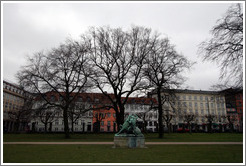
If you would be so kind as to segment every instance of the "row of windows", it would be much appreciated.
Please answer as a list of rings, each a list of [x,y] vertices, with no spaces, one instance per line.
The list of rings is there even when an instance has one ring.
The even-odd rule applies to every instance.
[[[55,126],[54,131],[64,131],[64,128],[60,128],[56,127]],[[79,128],[75,127],[74,130],[75,131],[82,131],[85,129],[83,128]],[[45,131],[45,129],[46,128],[42,127],[37,130],[41,131]],[[87,131],[90,131],[90,129],[87,129]],[[70,130],[71,130],[71,129],[70,128]]]
[[[111,126],[111,121],[106,121],[108,122],[104,121],[101,121],[101,124],[99,125],[104,126],[104,124],[107,124],[107,126]],[[116,122],[114,121],[113,120],[113,124],[116,125]]]
[[[17,110],[21,110],[22,108],[22,106],[13,104],[11,103],[6,102],[5,101],[3,109],[4,107],[5,111],[8,110],[14,111]]]
[[[213,109],[209,110],[211,109],[204,109],[206,110],[202,109],[201,109],[200,113],[202,114],[200,115],[204,115],[207,114],[205,115],[212,113],[210,114],[215,114],[215,110]],[[193,109],[189,109],[189,113],[188,110],[184,109],[183,111],[184,113],[199,114],[198,109],[195,109],[195,112],[193,112]],[[219,115],[225,115],[225,110],[224,109],[220,110],[222,109],[218,109],[217,111]],[[177,112],[181,114],[182,113],[180,110]]]
[[[195,121],[199,122],[199,121],[203,123],[207,122],[209,120],[205,117],[200,117],[202,118],[196,117],[195,117],[193,121]],[[226,118],[223,118],[219,116],[215,121],[222,122],[226,122]],[[185,118],[181,116],[179,116],[178,119],[179,122],[181,122],[185,121]]]
[[[21,104],[24,102],[23,98],[15,96],[11,94],[5,93],[4,91],[3,96],[4,100],[8,100],[7,101]]]
[[[206,103],[200,103],[200,107],[203,108],[205,105],[206,108],[211,107],[209,108],[214,108],[215,106],[215,104],[213,103],[208,103],[210,104]],[[225,103],[223,102],[221,103],[217,103],[217,108],[224,108],[225,107]],[[196,102],[193,104],[192,102],[189,102],[189,107],[193,107],[194,104],[194,108],[195,107],[198,107],[198,103]],[[178,101],[178,106],[188,107],[187,106],[187,102],[182,102],[182,106],[180,101],[179,103]],[[177,103],[173,103],[174,105]]]
[[[115,119],[116,115],[115,113],[111,114],[113,113],[99,113],[99,115],[96,111],[94,117],[99,118],[99,117],[102,118],[109,118],[113,116]]]
[[[220,96],[215,97],[211,96],[200,96],[192,95],[194,96],[190,95],[178,95],[177,98],[179,100],[198,100],[198,99],[202,101],[209,101],[207,100],[214,101],[216,98],[216,101],[224,101],[224,97]],[[170,98],[168,96],[164,96],[164,97],[166,100]]]
[[[150,108],[150,106],[149,105],[135,104],[126,104],[125,108],[127,109],[125,110],[146,110]]]

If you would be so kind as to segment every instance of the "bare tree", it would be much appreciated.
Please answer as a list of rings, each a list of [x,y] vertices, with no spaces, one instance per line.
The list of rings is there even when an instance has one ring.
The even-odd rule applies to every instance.
[[[227,119],[230,131],[231,132],[235,131],[234,130],[234,123],[238,120],[235,118],[235,114],[234,116],[232,115],[227,115],[226,117]]]
[[[101,122],[106,118],[107,114],[106,113],[101,111],[102,110],[98,110],[94,112],[93,117],[94,119],[95,117],[96,121],[93,125],[94,132],[100,132],[101,126]]]
[[[191,126],[191,122],[195,119],[195,115],[192,113],[184,113],[183,118],[184,118],[184,122],[186,122],[190,133],[192,132]]]
[[[56,120],[57,116],[57,113],[59,113],[59,109],[58,111],[55,106],[52,106],[48,104],[44,103],[45,104],[40,104],[39,107],[34,108],[36,109],[33,116],[34,118],[40,120],[40,122],[44,124],[44,131],[46,134],[48,130],[48,124],[50,125],[49,127],[49,131],[51,131],[52,125],[52,123]]]
[[[71,123],[71,131],[73,134],[74,130],[74,125],[82,115],[83,112],[84,114],[84,110],[80,109],[76,109],[78,106],[79,105],[75,102],[71,103],[71,104],[68,110],[68,117]]]
[[[140,112],[136,114],[143,122],[143,132],[146,133],[147,131],[147,122],[151,120],[153,117],[153,113],[156,112],[156,103],[154,99],[151,99],[150,102],[149,107],[150,108],[145,111]]]
[[[91,38],[93,50],[91,56],[94,66],[95,64],[93,79],[96,87],[109,99],[111,103],[111,107],[115,110],[118,129],[120,129],[120,124],[123,124],[124,121],[125,105],[130,95],[139,90],[143,87],[144,83],[142,75],[142,68],[144,64],[144,60],[150,51],[153,46],[153,42],[151,40],[151,30],[146,28],[140,27],[134,27],[129,31],[126,32],[119,28],[117,29],[107,27],[105,28],[92,28],[89,32],[89,36],[85,36],[84,38]],[[108,94],[105,90],[106,88],[113,92],[113,95]]]
[[[161,94],[163,89],[167,89],[176,88],[180,86],[183,83],[184,79],[181,75],[181,74],[185,68],[186,69],[190,68],[191,64],[184,56],[178,53],[177,52],[174,47],[167,38],[161,38],[157,35],[156,35],[153,41],[154,43],[152,49],[151,47],[151,52],[146,59],[145,63],[146,65],[144,69],[145,78],[147,78],[150,87],[154,88],[157,95],[158,108],[158,112],[159,136],[161,139],[163,136],[163,103],[167,100],[163,100],[162,96]]]
[[[90,49],[90,42],[86,40],[81,40],[81,42],[77,42],[72,40],[68,40],[63,44],[58,47],[46,52],[40,52],[36,53],[33,57],[28,59],[28,65],[24,66],[17,74],[21,85],[26,88],[29,88],[30,91],[40,94],[45,101],[50,105],[55,106],[59,108],[63,111],[64,129],[66,138],[69,138],[68,113],[69,106],[79,93],[87,87],[88,87],[88,78],[90,71],[90,66],[87,55]],[[46,93],[51,91],[55,92],[59,96],[61,100],[52,102],[46,98]]]
[[[225,79],[225,84],[227,87],[230,80],[235,80],[235,85],[232,86],[241,87],[243,86],[243,12],[241,4],[233,4],[227,11],[223,17],[217,21],[216,25],[212,28],[211,32],[213,36],[212,38],[202,43],[199,48],[199,53],[201,53],[203,57],[203,60],[215,61],[219,64],[221,72],[220,79]]]
[[[168,111],[166,115],[165,113],[163,116],[163,118],[166,123],[168,129],[168,133],[172,132],[171,131],[171,123],[170,123],[174,115],[169,113]]]
[[[207,122],[208,132],[212,133],[212,124],[216,117],[215,115],[209,114],[207,115],[205,115],[205,119],[206,117],[208,124]]]

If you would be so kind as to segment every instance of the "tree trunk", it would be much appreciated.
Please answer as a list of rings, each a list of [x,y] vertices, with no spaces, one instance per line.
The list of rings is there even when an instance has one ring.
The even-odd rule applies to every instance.
[[[67,111],[68,109],[66,106],[64,110],[63,111],[64,126],[65,138],[70,138],[69,133],[68,117]]]
[[[71,132],[74,133],[74,122],[72,120],[71,125]]]
[[[191,128],[191,124],[189,122],[188,125],[190,135],[192,132]]]
[[[18,121],[17,120],[14,124],[14,132],[18,132],[19,130],[19,126],[20,122]]]
[[[163,114],[162,104],[161,97],[161,88],[158,88],[157,90],[158,104],[158,111],[159,117],[158,115],[159,130],[159,138],[163,138],[164,133],[163,130],[163,122],[162,118]]]
[[[121,107],[120,110],[120,112],[117,112],[118,110],[115,111],[116,113],[116,119],[118,131],[120,130],[120,124],[121,126],[124,122],[124,108]]]
[[[45,133],[47,133],[47,123],[48,125],[47,121],[45,124],[44,122],[45,128]]]

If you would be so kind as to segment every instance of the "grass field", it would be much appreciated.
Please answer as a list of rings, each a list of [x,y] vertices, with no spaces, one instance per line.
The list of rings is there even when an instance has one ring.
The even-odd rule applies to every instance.
[[[147,148],[142,149],[112,148],[112,145],[3,145],[3,162],[6,163],[243,163],[243,145],[148,145]]]
[[[145,134],[145,141],[148,142],[243,142],[243,134],[239,133],[211,133],[213,134],[205,133],[191,133],[193,134],[185,133],[172,133],[168,134],[166,133],[164,134],[164,138],[160,139],[158,138],[158,134],[156,133],[148,133],[150,134]],[[104,134],[98,134],[93,133],[89,134],[73,134],[70,139],[66,139],[64,138],[64,134],[4,134],[3,137],[3,141],[6,142],[25,141],[36,142],[34,141],[53,142],[65,142],[69,141],[74,142],[74,141],[79,142],[92,142],[96,141],[107,142],[112,142],[114,138],[114,134],[110,133]]]

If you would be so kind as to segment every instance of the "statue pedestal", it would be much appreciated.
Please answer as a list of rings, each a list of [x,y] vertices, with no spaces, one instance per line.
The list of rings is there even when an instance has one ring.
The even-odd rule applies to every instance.
[[[130,136],[115,136],[114,139],[114,148],[120,147],[125,148],[145,148],[145,139],[144,137]]]

